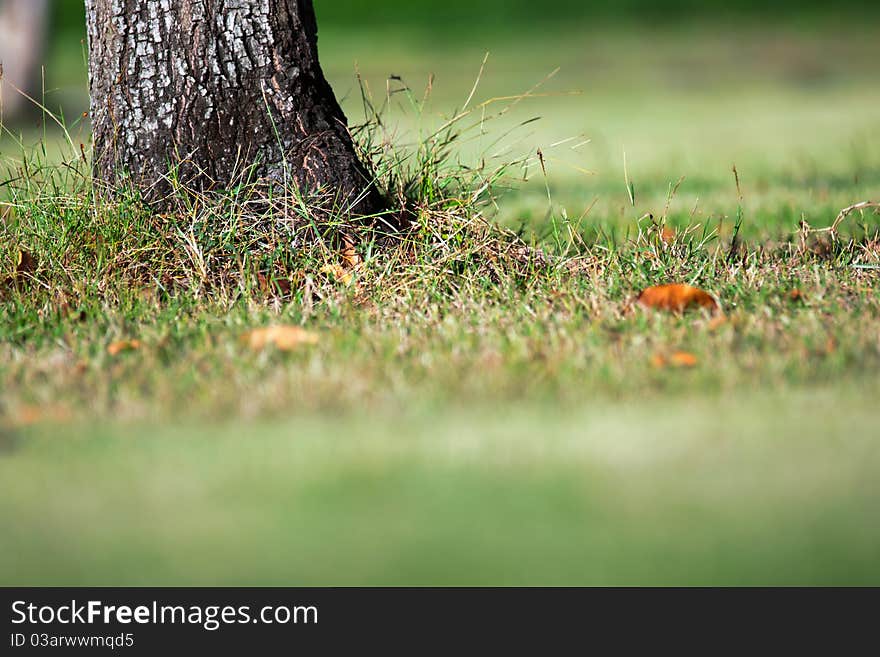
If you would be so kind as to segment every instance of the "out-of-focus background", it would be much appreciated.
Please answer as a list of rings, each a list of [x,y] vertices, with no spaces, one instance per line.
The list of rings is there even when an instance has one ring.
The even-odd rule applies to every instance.
[[[607,213],[620,214],[625,160],[645,211],[664,204],[670,183],[685,177],[680,199],[693,203],[717,187],[730,184],[730,164],[734,162],[753,185],[748,201],[782,203],[786,200],[773,182],[780,174],[799,186],[809,185],[827,208],[839,204],[877,179],[880,94],[878,4],[848,0],[832,4],[817,1],[695,0],[548,0],[542,3],[502,0],[430,2],[426,0],[315,0],[323,65],[353,124],[365,120],[359,73],[375,107],[385,107],[385,120],[399,127],[400,141],[441,124],[465,103],[478,77],[480,82],[471,104],[534,92],[499,119],[472,130],[458,145],[462,159],[511,158],[541,148],[546,157],[552,200],[578,214],[598,197]],[[81,118],[87,106],[83,3],[76,0],[0,0],[0,53],[6,73],[3,94],[5,128],[25,137],[22,142],[0,139],[0,158],[44,137],[41,111],[10,88],[11,82],[60,115],[77,138],[87,141],[87,124]],[[537,179],[510,200],[508,222],[535,221],[546,215],[546,181]],[[500,99],[484,106],[487,120],[511,103]],[[796,221],[797,209],[781,212],[783,221]],[[430,87],[430,101],[422,108],[414,107]],[[763,191],[772,191],[773,199],[758,198]],[[721,210],[708,204],[705,213]],[[43,32],[49,37],[41,50]]]

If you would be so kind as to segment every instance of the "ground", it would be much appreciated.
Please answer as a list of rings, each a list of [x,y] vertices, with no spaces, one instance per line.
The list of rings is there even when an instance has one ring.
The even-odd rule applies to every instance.
[[[3,300],[0,309],[0,523],[0,584],[878,584],[880,442],[873,399],[880,359],[877,216],[871,208],[845,218],[838,233],[822,232],[846,205],[878,197],[880,168],[876,29],[854,27],[844,39],[820,29],[697,26],[658,31],[564,31],[433,42],[332,32],[321,35],[325,67],[353,123],[365,118],[354,62],[379,107],[388,88],[413,90],[392,95],[374,146],[407,150],[465,106],[488,47],[491,52],[448,157],[422,193],[450,206],[450,193],[437,183],[486,157],[471,186],[500,162],[524,161],[501,181],[509,190],[482,207],[483,215],[571,265],[493,273],[476,238],[453,225],[425,224],[408,254],[391,257],[357,244],[363,264],[337,278],[332,249],[296,262],[273,251],[270,274],[295,283],[291,296],[234,271],[250,266],[229,258],[240,229],[192,216],[173,225],[126,207],[93,212],[69,169],[43,169],[71,148],[53,133],[26,154],[7,136],[0,146],[5,163],[30,162],[5,193]],[[717,297],[723,312],[672,314],[641,309],[631,303],[640,290],[669,281],[695,284]],[[275,324],[304,325],[319,341],[290,351],[250,349],[248,330]],[[69,122],[74,155],[86,135]],[[435,74],[429,101],[421,107],[429,72]],[[677,351],[693,356],[683,368],[672,362]],[[157,292],[155,281],[172,281],[175,292]]]

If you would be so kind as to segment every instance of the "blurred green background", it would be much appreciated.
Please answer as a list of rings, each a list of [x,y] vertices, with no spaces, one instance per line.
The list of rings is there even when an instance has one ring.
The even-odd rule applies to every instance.
[[[519,185],[504,207],[499,220],[515,226],[527,221],[538,232],[548,213],[547,185],[553,211],[579,215],[598,198],[591,216],[623,225],[648,212],[662,212],[670,186],[683,177],[673,208],[683,221],[727,213],[733,200],[731,166],[736,162],[748,192],[744,200],[753,220],[745,229],[777,238],[794,229],[800,218],[821,222],[852,199],[870,194],[880,179],[878,62],[880,58],[880,4],[848,0],[831,4],[817,0],[766,2],[753,0],[579,1],[552,0],[542,3],[497,0],[429,2],[425,0],[316,0],[323,66],[353,124],[366,120],[357,71],[375,107],[383,108],[392,139],[409,144],[450,118],[470,94],[486,53],[490,54],[472,104],[523,94],[550,76],[534,97],[519,103],[500,120],[491,117],[510,102],[489,102],[479,124],[460,138],[456,154],[467,163],[514,160],[542,148],[547,160],[548,180],[526,171],[532,184]],[[53,44],[46,68],[46,106],[64,109],[65,121],[74,122],[87,107],[82,2],[58,0],[54,3]],[[637,187],[637,209],[626,209],[624,152],[629,176]],[[0,140],[0,155],[15,156],[16,146]],[[430,103],[414,108],[430,84]],[[28,144],[42,136],[32,120]],[[76,136],[87,141],[86,128],[77,124]]]
[[[327,27],[347,26],[369,29],[379,23],[433,29],[440,22],[451,22],[460,27],[490,17],[493,27],[501,27],[539,20],[543,22],[562,22],[572,20],[616,22],[623,20],[651,24],[658,20],[673,22],[707,17],[762,18],[768,16],[791,18],[840,16],[841,11],[849,9],[877,13],[876,3],[865,0],[842,0],[832,3],[822,0],[777,0],[770,2],[759,0],[549,0],[539,3],[529,0],[447,0],[440,2],[429,0],[378,0],[374,2],[359,0],[314,0],[316,11],[322,24]],[[57,25],[67,30],[83,18],[83,3],[76,0],[55,0]]]

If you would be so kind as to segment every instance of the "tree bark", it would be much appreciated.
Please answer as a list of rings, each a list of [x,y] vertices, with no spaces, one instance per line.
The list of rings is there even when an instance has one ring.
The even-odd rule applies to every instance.
[[[86,0],[90,58],[90,91],[95,150],[94,165],[96,176],[114,186],[130,179],[150,202],[161,202],[171,190],[170,171],[184,184],[199,190],[222,189],[241,181],[246,170],[263,180],[295,185],[306,197],[335,205],[336,210],[361,216],[379,211],[384,203],[366,166],[358,159],[344,115],[318,62],[317,25],[312,0]]]

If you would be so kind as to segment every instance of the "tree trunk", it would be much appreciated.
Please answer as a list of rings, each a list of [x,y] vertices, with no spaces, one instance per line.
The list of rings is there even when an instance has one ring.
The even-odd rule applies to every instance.
[[[96,177],[113,185],[130,179],[151,202],[161,202],[171,190],[169,171],[186,185],[200,190],[223,189],[241,180],[246,170],[262,180],[295,185],[307,198],[333,204],[338,211],[362,216],[382,209],[383,200],[372,184],[372,175],[357,157],[344,115],[318,63],[317,27],[312,0],[86,0],[90,58],[90,90],[95,149],[94,162]]]

